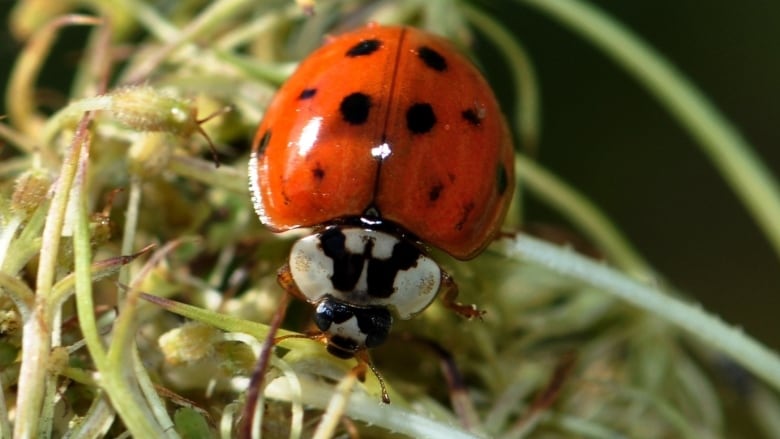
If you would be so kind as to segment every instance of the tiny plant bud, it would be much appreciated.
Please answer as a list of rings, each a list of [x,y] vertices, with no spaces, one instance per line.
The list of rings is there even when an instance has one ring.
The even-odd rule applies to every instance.
[[[203,359],[212,355],[214,343],[221,338],[221,332],[213,327],[197,322],[191,322],[185,324],[162,335],[159,340],[159,345],[164,355],[167,362],[173,365],[192,362]]]

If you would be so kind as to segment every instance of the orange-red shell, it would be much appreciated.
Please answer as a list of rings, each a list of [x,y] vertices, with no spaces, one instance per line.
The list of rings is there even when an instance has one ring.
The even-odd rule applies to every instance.
[[[371,25],[333,38],[303,61],[273,99],[255,135],[249,178],[256,210],[264,224],[276,231],[326,224],[339,219],[377,213],[425,242],[463,260],[477,255],[497,232],[504,216],[514,188],[513,149],[507,126],[492,91],[478,70],[446,40],[414,28]]]

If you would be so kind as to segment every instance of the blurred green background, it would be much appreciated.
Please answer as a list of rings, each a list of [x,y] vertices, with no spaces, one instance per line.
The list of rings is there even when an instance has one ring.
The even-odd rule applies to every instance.
[[[518,2],[484,2],[488,10],[507,24],[533,57],[541,87],[543,130],[538,157],[541,163],[590,197],[624,231],[642,254],[672,283],[733,324],[738,325],[774,349],[780,349],[780,332],[775,318],[780,306],[780,262],[751,218],[698,147],[653,98],[602,53],[555,22]],[[757,1],[634,0],[636,1],[591,1],[635,31],[690,78],[738,128],[774,172],[780,174],[780,1]],[[85,29],[66,29],[48,62],[39,86],[47,92],[43,100],[60,105],[85,34]],[[0,83],[6,84],[10,67],[20,44],[8,36],[7,15],[13,1],[0,0]],[[562,218],[532,199],[527,216],[530,221],[562,225]],[[502,74],[500,60],[485,63],[490,67],[488,75],[499,88],[509,80]],[[0,159],[14,153],[8,146],[0,149]],[[0,115],[5,112],[5,90],[1,91]]]
[[[780,349],[780,327],[775,319],[780,308],[780,261],[748,213],[694,141],[643,88],[594,47],[535,10],[511,4],[494,8],[533,57],[541,86],[543,129],[538,157],[540,162],[584,193],[603,209],[666,279],[733,324],[739,325],[774,349]],[[636,32],[699,87],[751,143],[777,177],[780,172],[780,1],[749,1],[745,2],[678,0],[643,0],[639,1],[591,1]],[[555,223],[561,219],[539,203],[531,203],[528,220]]]

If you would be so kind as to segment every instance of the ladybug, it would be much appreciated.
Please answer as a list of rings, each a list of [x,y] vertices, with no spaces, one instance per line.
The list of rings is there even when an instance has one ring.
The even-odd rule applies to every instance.
[[[314,233],[295,242],[285,265],[279,270],[279,282],[287,292],[315,306],[314,320],[330,353],[342,358],[360,357],[386,340],[394,318],[409,319],[423,311],[441,291],[445,305],[468,318],[482,315],[474,306],[456,303],[457,285],[426,252],[426,245],[440,249],[461,260],[473,258],[497,235],[514,190],[513,148],[508,128],[492,91],[479,71],[446,40],[414,28],[370,25],[333,38],[303,61],[275,96],[255,134],[249,166],[249,180],[254,207],[261,221],[276,233],[302,227],[312,227]]]

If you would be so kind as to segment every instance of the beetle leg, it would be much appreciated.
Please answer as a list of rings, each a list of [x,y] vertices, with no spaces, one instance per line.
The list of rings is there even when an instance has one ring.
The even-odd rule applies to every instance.
[[[462,316],[468,319],[471,319],[476,317],[481,319],[485,312],[485,311],[480,310],[473,304],[463,304],[456,301],[459,290],[457,285],[451,276],[447,272],[442,272],[441,292],[441,299],[445,307]]]
[[[299,289],[293,280],[291,271],[288,263],[285,263],[278,271],[277,276],[277,280],[279,285],[289,294],[305,302],[308,300]]]

